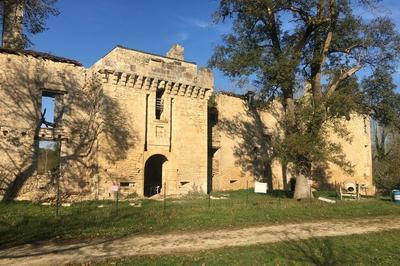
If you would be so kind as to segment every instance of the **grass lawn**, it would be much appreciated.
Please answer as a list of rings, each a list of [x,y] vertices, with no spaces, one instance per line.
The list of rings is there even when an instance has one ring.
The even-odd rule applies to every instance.
[[[187,231],[249,226],[263,224],[268,224],[342,218],[347,219],[358,217],[362,217],[386,215],[400,215],[400,206],[388,201],[373,199],[367,199],[359,201],[343,201],[336,204],[327,204],[316,200],[299,202],[288,198],[283,194],[268,196],[251,193],[247,194],[245,190],[226,193],[217,193],[213,196],[226,195],[228,199],[213,200],[209,202],[208,197],[203,197],[179,199],[167,199],[164,211],[164,202],[152,200],[143,200],[140,208],[130,206],[128,202],[120,202],[118,217],[115,212],[115,203],[111,201],[97,201],[85,202],[61,208],[59,217],[55,217],[55,207],[36,204],[26,202],[0,203],[0,248],[12,246],[19,244],[51,239],[80,241],[84,239],[116,237],[134,233],[158,233],[174,231]],[[97,208],[102,204],[104,208]]]
[[[99,265],[143,265],[398,265],[400,260],[399,244],[400,234],[399,230],[390,231],[360,235],[310,239],[305,241],[299,241],[283,242],[275,244],[228,248],[198,252],[190,254],[165,255],[161,256],[141,256],[108,261],[100,263]]]

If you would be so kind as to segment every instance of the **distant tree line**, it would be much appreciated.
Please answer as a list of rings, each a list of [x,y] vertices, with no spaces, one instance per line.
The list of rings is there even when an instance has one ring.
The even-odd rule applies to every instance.
[[[53,145],[47,145],[43,147],[39,147],[38,158],[37,169],[37,173],[40,174],[54,173],[58,171],[59,170],[60,160],[60,146],[61,148],[60,142],[55,142],[51,144]]]
[[[396,189],[400,189],[400,135],[398,131],[391,129],[379,127],[375,131],[374,138],[373,161],[373,171],[374,181],[378,191],[382,192],[385,194],[389,194],[391,190]]]

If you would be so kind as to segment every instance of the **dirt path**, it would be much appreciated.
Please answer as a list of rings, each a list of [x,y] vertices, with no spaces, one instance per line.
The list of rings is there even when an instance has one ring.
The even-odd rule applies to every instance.
[[[57,265],[71,263],[81,263],[88,261],[115,257],[154,254],[163,254],[195,251],[225,247],[250,245],[270,243],[287,240],[297,240],[315,237],[360,234],[400,228],[400,216],[385,216],[372,218],[351,220],[334,220],[318,222],[250,227],[241,229],[221,230],[191,233],[176,233],[157,235],[134,235],[112,240],[100,241],[93,241],[79,244],[59,245],[52,243],[46,243],[34,245],[29,244],[0,251],[0,265]]]

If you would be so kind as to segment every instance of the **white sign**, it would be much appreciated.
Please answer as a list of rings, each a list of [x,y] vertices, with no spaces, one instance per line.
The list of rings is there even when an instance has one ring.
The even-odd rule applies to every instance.
[[[262,193],[266,194],[268,189],[268,187],[267,183],[263,183],[261,182],[255,181],[254,186],[254,192],[257,193]]]
[[[119,186],[117,185],[112,185],[111,188],[112,193],[113,192],[117,192],[119,190]]]

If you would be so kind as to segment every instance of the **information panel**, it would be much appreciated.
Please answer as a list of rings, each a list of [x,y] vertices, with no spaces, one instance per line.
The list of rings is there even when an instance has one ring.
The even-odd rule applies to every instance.
[[[266,183],[255,181],[254,188],[254,192],[257,193],[262,193],[266,194],[268,189],[268,187],[267,183]]]

